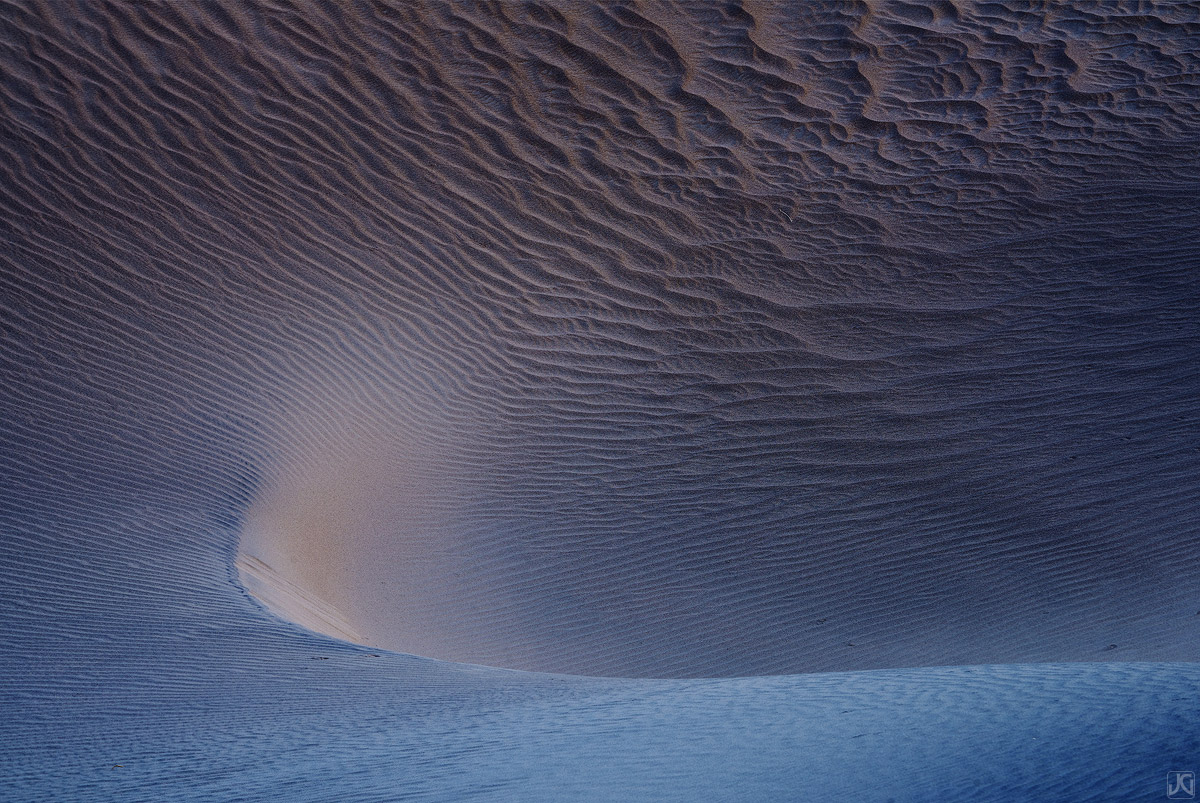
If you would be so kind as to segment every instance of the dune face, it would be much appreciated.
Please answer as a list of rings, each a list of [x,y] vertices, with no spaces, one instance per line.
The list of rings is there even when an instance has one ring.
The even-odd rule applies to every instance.
[[[329,800],[356,782],[361,799],[388,799],[401,775],[412,798],[696,799],[697,790],[740,790],[721,799],[837,798],[863,786],[909,801],[957,791],[995,800],[1079,792],[1132,800],[1195,752],[1195,665],[1200,637],[1200,372],[1200,17],[1183,5],[1058,3],[1034,12],[999,3],[9,3],[0,4],[0,344],[0,660],[10,767],[0,789],[20,799],[232,799],[239,794]],[[676,679],[848,672],[843,676],[658,683],[549,679],[440,662],[591,676]],[[1057,734],[1059,748],[1032,755],[1000,734]],[[1034,662],[1105,662],[1105,666],[965,667]]]

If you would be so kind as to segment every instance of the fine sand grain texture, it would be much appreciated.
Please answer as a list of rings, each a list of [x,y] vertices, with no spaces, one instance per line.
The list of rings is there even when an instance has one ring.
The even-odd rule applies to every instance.
[[[1200,9],[1179,3],[725,2],[0,2],[0,801],[332,800],[1162,800],[1168,772],[1200,768],[1200,130]]]

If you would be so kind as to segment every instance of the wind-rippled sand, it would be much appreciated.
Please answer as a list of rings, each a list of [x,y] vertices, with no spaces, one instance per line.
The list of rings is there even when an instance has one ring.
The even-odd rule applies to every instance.
[[[0,2],[0,798],[16,800],[1163,800],[1167,771],[1193,770],[1200,743],[1200,582],[1200,11],[1181,4],[1059,2],[1034,11],[1013,3],[560,3]]]

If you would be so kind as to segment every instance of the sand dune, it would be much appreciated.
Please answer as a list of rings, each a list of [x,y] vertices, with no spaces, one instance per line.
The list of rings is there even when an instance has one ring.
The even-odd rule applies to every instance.
[[[241,555],[236,562],[239,577],[248,592],[270,609],[286,614],[290,620],[310,630],[337,638],[360,643],[365,640],[335,607],[311,592],[286,580],[271,566],[253,557]]]
[[[1200,196],[1200,16],[1178,4],[809,3],[28,2],[0,2],[0,667],[0,797],[13,800],[238,799],[859,799],[1160,799],[1167,771],[1195,769],[1199,626]]]

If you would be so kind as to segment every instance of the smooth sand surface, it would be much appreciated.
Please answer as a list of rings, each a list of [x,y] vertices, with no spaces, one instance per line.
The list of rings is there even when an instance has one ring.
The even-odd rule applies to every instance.
[[[1156,800],[1200,752],[1200,525],[1200,22],[1193,7],[1163,3],[825,3],[75,2],[0,1],[0,799],[17,801],[188,800]]]

